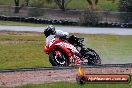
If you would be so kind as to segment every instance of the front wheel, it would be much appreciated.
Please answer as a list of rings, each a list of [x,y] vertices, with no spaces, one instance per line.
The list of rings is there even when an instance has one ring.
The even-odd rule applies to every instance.
[[[52,51],[49,55],[49,60],[53,67],[54,66],[68,66],[68,61],[66,56],[63,52],[57,51],[59,54],[58,54],[54,51]]]

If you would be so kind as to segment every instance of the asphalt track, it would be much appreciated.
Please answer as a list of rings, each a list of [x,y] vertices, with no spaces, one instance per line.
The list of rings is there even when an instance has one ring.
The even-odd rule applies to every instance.
[[[52,70],[45,69],[41,70],[26,71],[22,71],[6,72],[0,73],[0,85],[2,88],[5,87],[3,88],[11,87],[13,88],[17,86],[20,86],[28,84],[40,84],[61,82],[65,82],[76,83],[76,78],[78,73],[79,75],[79,71],[78,68],[73,68],[74,67],[70,68],[64,69],[59,69],[55,68],[57,69],[52,68]],[[86,73],[87,74],[132,74],[132,67],[114,67],[96,68],[92,67],[94,68],[90,68],[86,67],[88,68],[83,68],[83,69]]]
[[[86,27],[75,27],[71,26],[73,27],[67,26],[68,27],[63,26],[65,27],[59,27],[61,26],[58,27],[57,25],[56,29],[65,31],[71,33],[77,33],[92,34],[105,34],[120,35],[132,35],[132,28],[100,28]],[[43,32],[45,28],[45,26],[43,27],[36,27],[22,26],[8,26],[0,25],[0,30],[6,30],[21,31],[32,31],[39,32]]]
[[[77,69],[81,66],[72,66],[64,67],[55,66],[51,67],[41,67],[27,68],[23,68],[9,69],[0,69],[0,73],[14,72],[19,72],[32,71],[37,71],[50,70],[60,70],[73,69]],[[128,63],[124,64],[104,64],[91,66],[83,65],[80,67],[87,68],[107,68],[116,67],[127,68],[131,68],[132,67],[132,63]]]

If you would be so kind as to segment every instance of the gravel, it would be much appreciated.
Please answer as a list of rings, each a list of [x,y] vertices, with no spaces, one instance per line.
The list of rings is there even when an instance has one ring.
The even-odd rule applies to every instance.
[[[34,71],[30,71],[16,72],[0,73],[0,86],[12,87],[17,86],[28,84],[37,84],[50,83],[63,81],[64,82],[76,82],[76,76],[78,73],[78,69],[65,69],[67,70],[63,69],[65,70],[46,70]],[[123,67],[125,68],[119,67],[107,67],[105,68],[85,68],[85,70],[87,73],[88,74],[132,74],[132,68],[130,67]]]

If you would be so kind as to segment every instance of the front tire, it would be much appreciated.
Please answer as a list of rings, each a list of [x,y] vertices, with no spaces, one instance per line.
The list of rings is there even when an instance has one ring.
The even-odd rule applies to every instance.
[[[60,52],[61,54],[61,56],[56,56],[56,54],[53,50],[49,55],[49,61],[52,65],[53,66],[68,66],[69,65],[68,62],[67,58],[65,54]]]

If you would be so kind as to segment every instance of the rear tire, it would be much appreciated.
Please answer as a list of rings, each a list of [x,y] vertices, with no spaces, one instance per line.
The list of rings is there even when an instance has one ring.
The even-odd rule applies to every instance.
[[[85,56],[84,56],[88,61],[88,63],[86,64],[91,65],[100,65],[101,64],[101,60],[98,54],[93,50],[89,48],[85,49],[84,53],[85,51]]]
[[[67,57],[66,56],[64,53],[60,53],[63,55],[61,57],[57,56],[56,55],[54,51],[52,51],[49,55],[49,61],[52,65],[53,66],[69,66]]]

